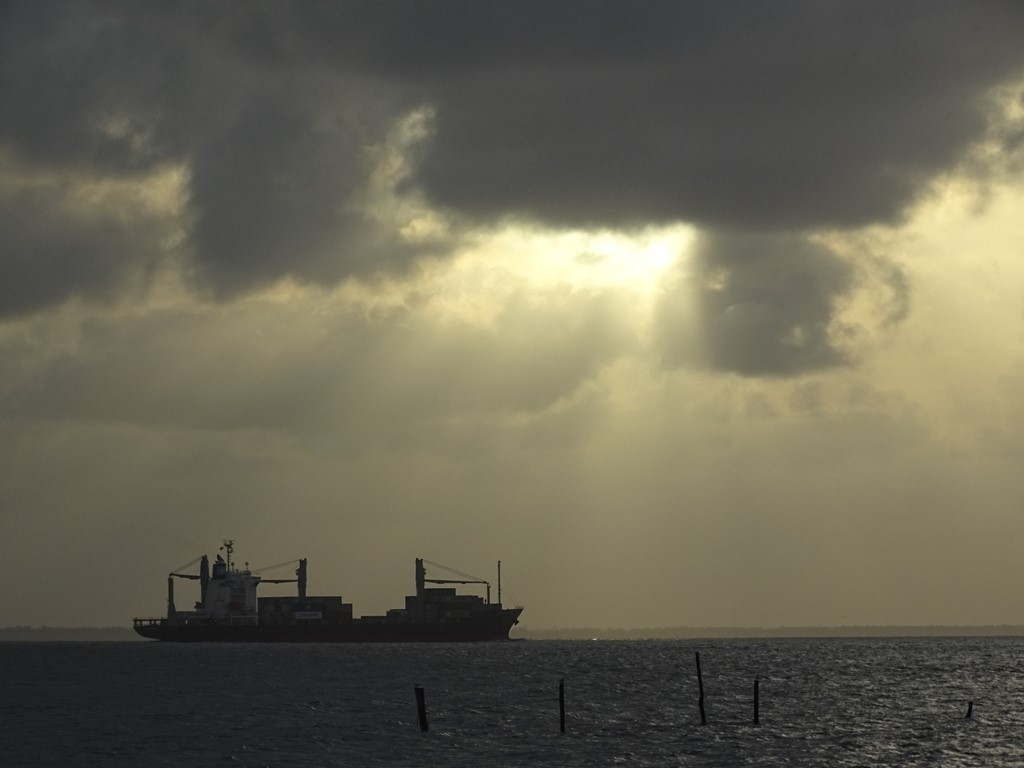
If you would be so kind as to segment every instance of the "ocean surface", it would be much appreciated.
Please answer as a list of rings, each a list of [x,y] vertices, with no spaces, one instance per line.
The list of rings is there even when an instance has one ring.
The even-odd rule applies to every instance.
[[[800,639],[668,641],[528,641],[466,645],[180,645],[156,643],[0,643],[0,766],[473,766],[1024,766],[1024,638],[907,639]],[[414,685],[424,687],[430,731],[418,730]],[[700,652],[708,724],[700,726],[695,655]],[[558,685],[565,678],[566,733],[559,732]],[[754,678],[760,681],[760,725],[752,724]]]

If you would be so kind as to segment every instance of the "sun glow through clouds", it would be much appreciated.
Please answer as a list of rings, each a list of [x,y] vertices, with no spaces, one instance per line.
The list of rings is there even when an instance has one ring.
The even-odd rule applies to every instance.
[[[647,297],[657,288],[666,271],[687,249],[694,237],[693,228],[682,225],[632,233],[607,230],[598,232],[578,231],[557,232],[511,229],[499,233],[487,245],[487,251],[495,254],[524,280],[539,285],[566,284],[575,290],[598,289],[615,286]]]
[[[567,298],[581,294],[615,294],[638,323],[644,323],[673,265],[686,254],[694,238],[693,228],[678,225],[632,233],[609,231],[552,231],[511,227],[476,237],[474,245],[448,264],[436,266],[420,277],[417,290],[430,297],[428,303],[438,316],[486,324],[492,322],[509,300],[517,294],[544,295],[562,293]]]

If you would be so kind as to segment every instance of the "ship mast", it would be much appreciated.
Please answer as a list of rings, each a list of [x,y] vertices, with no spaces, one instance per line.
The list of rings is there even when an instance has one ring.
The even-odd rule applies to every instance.
[[[223,542],[222,550],[226,551],[226,568],[229,573],[233,570],[232,563],[232,555],[235,541],[231,539],[224,539]]]

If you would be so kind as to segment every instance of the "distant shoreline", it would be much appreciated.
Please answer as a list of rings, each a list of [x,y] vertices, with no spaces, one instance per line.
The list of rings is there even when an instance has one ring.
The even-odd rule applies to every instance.
[[[512,638],[528,640],[569,640],[726,639],[827,638],[944,637],[1001,637],[1024,636],[1024,625],[997,625],[965,626],[951,625],[917,626],[887,626],[865,625],[833,627],[671,627],[628,629],[571,628],[513,629]],[[146,642],[129,627],[44,627],[16,626],[12,627],[0,627],[0,641],[129,641]]]
[[[0,642],[8,641],[144,641],[129,627],[47,627],[15,626],[13,627],[0,627]]]
[[[528,639],[591,639],[614,640],[647,639],[733,639],[903,637],[951,637],[970,636],[987,637],[1024,636],[1024,625],[934,625],[926,626],[904,625],[856,625],[833,627],[669,627],[634,629],[567,628],[513,630],[513,636]]]

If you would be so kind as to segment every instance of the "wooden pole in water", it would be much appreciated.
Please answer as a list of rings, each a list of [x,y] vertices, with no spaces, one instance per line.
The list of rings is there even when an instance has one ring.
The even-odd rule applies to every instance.
[[[966,719],[970,719],[972,717],[973,709],[973,701],[969,701],[968,706],[967,714],[966,715]]]
[[[565,714],[565,692],[564,677],[559,682],[559,713],[560,733],[566,733]]]
[[[706,717],[704,705],[704,692],[699,652],[695,652],[697,674],[699,690],[699,696],[698,703],[701,720],[701,725],[706,725]]]
[[[427,732],[429,729],[426,712],[425,701],[425,693],[423,688],[417,685],[414,688],[417,705],[418,719],[419,727],[422,732]]]
[[[759,724],[759,682],[758,678],[755,678],[754,685],[754,698],[753,721],[755,725]]]

